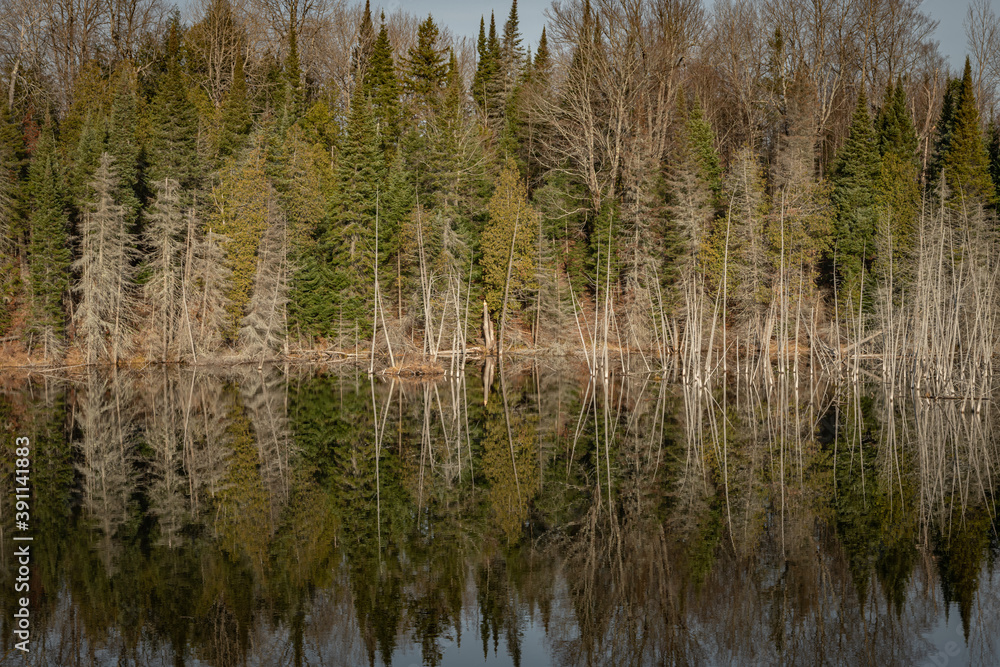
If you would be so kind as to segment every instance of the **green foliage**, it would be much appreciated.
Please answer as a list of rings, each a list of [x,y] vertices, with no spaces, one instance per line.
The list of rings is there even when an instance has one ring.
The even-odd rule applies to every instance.
[[[393,150],[401,132],[400,86],[396,75],[392,47],[384,21],[375,41],[361,91],[361,96],[370,99],[371,108],[369,112],[373,117],[381,151],[389,158],[389,153]]]
[[[996,200],[996,194],[989,171],[989,157],[983,140],[975,97],[970,64],[967,57],[955,110],[953,123],[947,122],[942,111],[942,127],[952,126],[946,143],[940,146],[940,167],[950,190],[961,200],[970,198],[992,205]]]
[[[140,184],[140,143],[138,135],[140,112],[136,84],[136,72],[131,66],[123,64],[115,73],[112,79],[114,93],[108,127],[107,150],[114,164],[117,177],[117,185],[114,195],[117,202],[123,209],[124,220],[128,229],[134,229],[138,221],[140,202],[138,195]]]
[[[443,91],[448,82],[449,65],[445,63],[442,49],[437,45],[439,30],[429,14],[427,19],[418,26],[417,43],[410,48],[406,62],[406,70],[407,74],[403,88],[411,96],[418,118],[436,110],[440,104]]]
[[[902,82],[898,81],[895,86],[890,84],[876,121],[881,159],[876,195],[878,218],[876,269],[884,278],[889,276],[890,260],[894,281],[905,281],[915,245],[920,203],[919,164],[917,157],[918,140],[906,102]]]
[[[188,97],[181,61],[181,28],[178,15],[171,18],[168,28],[166,62],[166,71],[156,80],[156,91],[150,104],[152,134],[146,156],[148,183],[158,183],[169,177],[176,180],[182,189],[186,190],[197,185],[201,179],[203,170],[197,150],[198,122],[197,111]]]
[[[237,329],[251,297],[257,266],[257,254],[261,238],[267,226],[270,202],[263,150],[258,144],[245,150],[239,159],[229,158],[220,173],[220,181],[213,194],[214,204],[209,225],[216,232],[226,237],[225,250],[227,267],[230,271],[226,322],[224,336],[229,340],[235,340]]]
[[[482,235],[481,248],[481,265],[483,273],[484,296],[492,313],[499,313],[507,290],[514,300],[507,303],[508,308],[515,309],[517,298],[523,298],[525,292],[535,287],[535,260],[538,219],[538,214],[528,201],[526,187],[513,160],[508,159],[496,183],[495,192],[488,205],[489,219]],[[508,264],[510,280],[508,285]]]
[[[229,89],[218,112],[216,133],[214,145],[217,160],[221,161],[228,157],[236,155],[245,144],[252,125],[245,75],[242,60],[237,58],[233,80]]]
[[[28,260],[30,275],[33,323],[32,328],[43,334],[47,331],[57,337],[63,336],[65,325],[64,299],[68,290],[70,265],[72,258],[68,237],[68,218],[60,185],[63,181],[63,175],[55,153],[55,141],[51,124],[46,123],[34,151],[29,169],[28,190],[30,201]]]
[[[833,189],[831,200],[834,210],[833,244],[832,253],[836,266],[836,279],[844,284],[846,295],[855,297],[860,285],[862,271],[876,252],[875,233],[878,214],[875,195],[879,174],[878,141],[869,115],[867,99],[863,92],[859,96],[852,118],[848,138],[838,154],[831,178]]]

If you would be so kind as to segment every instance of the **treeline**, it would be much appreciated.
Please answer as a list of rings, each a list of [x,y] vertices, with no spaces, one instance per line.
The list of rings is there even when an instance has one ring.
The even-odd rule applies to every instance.
[[[495,325],[501,347],[583,346],[594,369],[609,347],[690,356],[690,367],[711,367],[712,349],[797,353],[800,338],[838,353],[852,335],[858,348],[874,319],[885,333],[881,352],[921,354],[904,332],[934,329],[925,312],[955,323],[964,356],[992,354],[993,265],[1000,141],[991,106],[996,95],[998,18],[983,1],[970,8],[967,29],[972,60],[953,78],[932,39],[934,24],[915,0],[803,3],[796,0],[726,0],[707,10],[694,0],[568,2],[552,6],[546,28],[533,40],[521,34],[515,0],[501,26],[492,14],[475,40],[457,39],[434,21],[330,0],[206,0],[187,23],[156,0],[118,0],[97,6],[80,0],[6,0],[0,30],[4,98],[0,106],[0,225],[0,336],[50,360],[73,352],[85,363],[206,359],[235,353],[264,357],[307,349],[368,349],[430,357],[465,348],[483,324],[487,347]]]

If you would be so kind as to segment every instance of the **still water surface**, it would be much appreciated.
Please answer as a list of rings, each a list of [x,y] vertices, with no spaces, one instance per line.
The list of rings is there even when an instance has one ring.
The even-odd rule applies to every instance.
[[[297,368],[147,371],[143,373],[6,380],[0,399],[6,470],[0,478],[0,656],[9,665],[379,665],[411,666],[770,665],[1000,665],[1000,575],[997,571],[998,411],[988,404],[980,411],[861,385],[689,387],[650,375],[595,383],[577,371],[522,362],[484,379],[473,366],[464,377],[431,382],[370,380],[365,374]],[[32,651],[27,657],[14,650],[13,437],[28,435],[34,443],[32,516],[35,551],[31,577]]]

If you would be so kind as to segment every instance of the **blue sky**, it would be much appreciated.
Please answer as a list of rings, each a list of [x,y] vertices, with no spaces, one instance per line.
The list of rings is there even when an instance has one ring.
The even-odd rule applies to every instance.
[[[490,10],[495,12],[499,31],[501,29],[510,9],[510,0],[502,0],[498,3],[481,0],[383,0],[387,13],[398,7],[422,17],[431,12],[438,23],[448,26],[457,37],[464,36],[475,38],[478,33],[480,16],[485,15],[488,24]],[[966,51],[963,23],[969,2],[965,0],[923,0],[922,10],[940,23],[934,37],[940,42],[940,51],[947,57],[952,70],[961,69]],[[518,9],[521,30],[526,44],[534,48],[544,24],[544,10],[550,6],[549,0],[539,1],[521,0]]]

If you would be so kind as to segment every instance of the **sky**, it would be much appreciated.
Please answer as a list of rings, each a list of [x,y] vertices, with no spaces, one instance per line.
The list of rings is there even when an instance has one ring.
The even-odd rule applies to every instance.
[[[384,0],[384,7],[388,13],[398,8],[421,17],[431,12],[438,24],[448,26],[457,37],[466,36],[474,39],[478,34],[480,17],[484,15],[488,26],[490,10],[495,12],[498,31],[501,31],[510,9],[510,0],[499,0],[495,3],[488,0]],[[964,62],[966,47],[963,23],[970,0],[922,0],[921,9],[939,22],[935,35],[940,51],[947,59],[952,70],[959,71]],[[530,46],[533,51],[545,22],[544,11],[551,5],[550,0],[521,0],[518,9],[521,31],[526,46]],[[999,12],[1000,0],[993,0]],[[707,0],[706,5],[711,6],[711,0]]]

